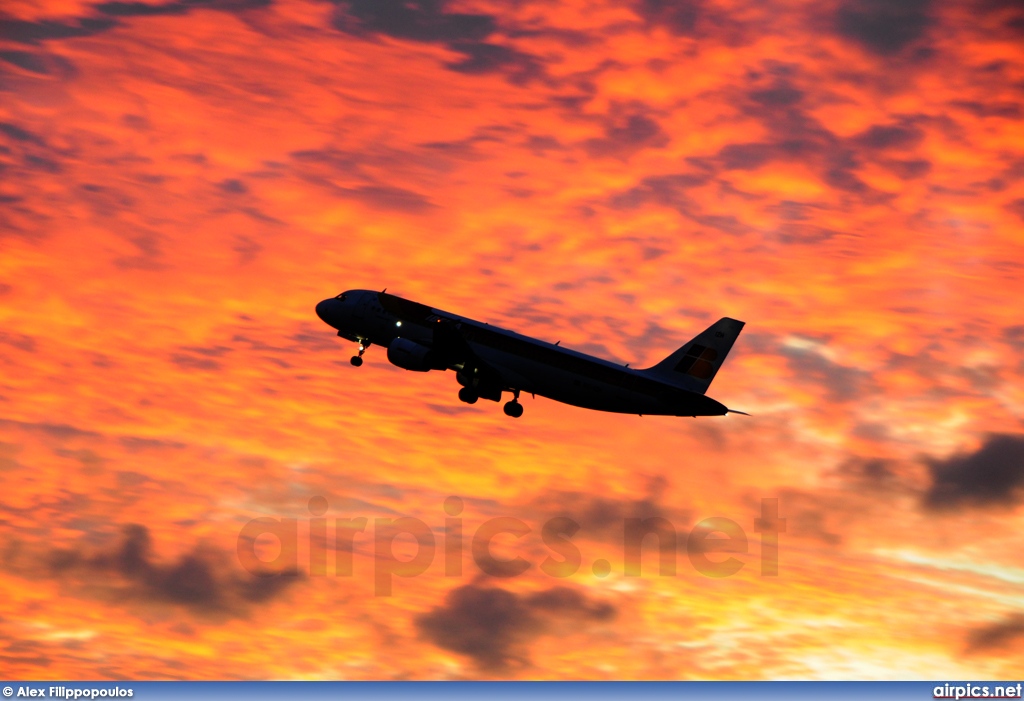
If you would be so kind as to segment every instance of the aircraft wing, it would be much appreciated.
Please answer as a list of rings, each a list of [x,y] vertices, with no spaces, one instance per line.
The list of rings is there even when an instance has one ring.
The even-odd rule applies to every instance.
[[[465,379],[480,391],[482,396],[500,395],[506,384],[500,371],[482,359],[470,346],[463,331],[464,322],[447,319],[441,317],[434,325],[433,349],[448,366],[462,366],[460,373]]]
[[[469,345],[461,331],[462,323],[441,317],[434,325],[432,349],[450,366],[455,365],[463,365],[478,366],[482,363]]]

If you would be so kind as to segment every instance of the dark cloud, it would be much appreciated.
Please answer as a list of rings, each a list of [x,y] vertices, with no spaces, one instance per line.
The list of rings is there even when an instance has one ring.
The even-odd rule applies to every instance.
[[[1024,325],[1017,325],[1004,328],[1002,335],[1005,342],[1018,350],[1024,350]]]
[[[352,153],[329,149],[296,151],[292,153],[298,175],[309,182],[328,189],[337,197],[360,202],[376,209],[397,211],[412,214],[419,214],[432,209],[436,206],[426,197],[414,191],[392,185],[380,183],[369,171],[381,169],[399,173],[421,165],[421,155],[399,152],[373,153]],[[335,182],[336,177],[351,181],[364,181],[356,185],[340,185]],[[426,161],[438,161],[436,157]]]
[[[641,0],[634,7],[636,12],[649,23],[665,27],[674,33],[682,35],[691,35],[695,33],[699,19],[706,10],[703,0]]]
[[[509,28],[506,33],[511,38],[532,38],[536,37],[553,39],[573,48],[580,48],[592,46],[601,40],[592,33],[587,31],[552,27],[538,27],[536,28]]]
[[[786,244],[798,243],[811,244],[827,240],[837,235],[839,232],[812,224],[819,211],[825,209],[824,205],[787,200],[783,200],[777,204],[768,205],[765,210],[779,217],[780,222],[775,231],[777,240]]]
[[[478,144],[489,142],[499,142],[503,140],[492,134],[478,133],[466,138],[448,141],[440,141],[426,142],[420,145],[423,148],[435,153],[466,161],[479,161],[485,157],[476,149]]]
[[[686,191],[690,188],[702,185],[708,181],[710,176],[706,173],[683,173],[646,177],[636,186],[626,191],[612,196],[608,203],[615,209],[632,209],[648,203],[654,203],[684,212],[692,211],[695,205]]]
[[[520,595],[503,589],[466,585],[449,592],[443,605],[417,617],[416,625],[422,635],[437,646],[469,657],[483,669],[499,672],[513,666],[527,665],[526,647],[532,639],[551,630],[553,624],[563,620],[578,623],[609,621],[616,615],[616,609],[611,604],[591,602],[577,590],[566,587],[556,587],[530,594]]]
[[[177,441],[172,441],[132,436],[124,436],[119,439],[119,443],[131,452],[136,452],[144,450],[165,450],[172,449],[179,450],[185,448],[187,444]]]
[[[861,506],[853,501],[841,499],[828,499],[821,491],[813,492],[784,487],[778,490],[779,512],[786,520],[785,537],[814,541],[833,547],[840,547],[843,542],[842,525],[848,529],[851,522],[859,517]],[[760,500],[750,502],[751,508],[761,509]]]
[[[290,155],[294,160],[298,168],[312,180],[311,172],[344,173],[354,178],[366,179],[370,177],[365,171],[364,167],[367,157],[365,153],[348,152],[330,148],[312,149],[292,152]]]
[[[244,194],[249,191],[248,187],[241,180],[232,178],[233,179],[226,179],[218,183],[218,187],[224,192],[228,194]]]
[[[370,32],[383,34],[397,38],[425,42],[440,42],[479,41],[493,33],[496,25],[494,17],[485,14],[457,13],[446,12],[443,0],[351,0],[339,3],[339,10],[334,19],[335,27],[348,33]]]
[[[646,519],[659,518],[665,519],[676,531],[681,532],[690,526],[691,513],[687,510],[667,507],[659,500],[666,488],[666,481],[660,476],[648,478],[644,497],[632,499],[619,499],[575,491],[555,490],[543,493],[530,506],[545,518],[567,517],[580,524],[582,536],[598,536],[621,539],[626,518]],[[664,344],[669,348],[678,343],[677,339]]]
[[[886,159],[878,161],[884,166],[892,172],[898,177],[904,180],[912,180],[921,178],[930,173],[932,169],[932,164],[929,160],[921,159],[900,160],[894,159]]]
[[[15,51],[0,51],[0,60],[10,63],[30,72],[44,75],[49,74],[50,70],[46,62],[40,54],[21,51]]]
[[[811,381],[825,388],[828,398],[839,402],[855,400],[863,395],[869,374],[857,368],[845,366],[834,362],[813,349],[787,346],[782,346],[777,352],[786,358],[789,366],[798,381],[802,382]]]
[[[606,533],[621,533],[626,518],[638,518],[645,519],[668,516],[665,510],[652,498],[629,500],[613,499],[576,492],[565,492],[559,491],[544,496],[535,505],[545,513],[568,517],[580,524],[585,534]]]
[[[14,444],[0,442],[0,472],[12,471],[13,470],[23,469],[23,466],[15,458],[22,450],[21,446]]]
[[[449,48],[464,55],[463,59],[445,64],[446,67],[454,71],[467,74],[481,74],[501,72],[507,74],[510,81],[515,84],[523,84],[543,76],[544,70],[541,64],[535,57],[506,46],[482,42],[460,42],[450,42]]]
[[[183,351],[209,357],[219,358],[232,351],[233,349],[227,346],[214,346],[210,347],[194,346],[185,346],[179,348]]]
[[[661,148],[669,144],[670,138],[653,118],[641,112],[633,111],[632,113],[619,116],[613,116],[606,125],[604,137],[587,140],[584,145],[590,155],[594,157],[604,157],[609,156],[625,158],[644,148]]]
[[[170,361],[175,365],[182,369],[191,370],[216,371],[221,369],[221,364],[217,361],[208,357],[198,357],[192,354],[182,353],[175,353],[170,356]]]
[[[259,210],[253,207],[248,206],[244,206],[237,209],[242,213],[262,223],[271,224],[281,226],[285,225],[283,221],[274,217],[270,216]],[[242,239],[247,238],[243,236]]]
[[[461,73],[474,75],[494,73],[504,73],[513,84],[522,84],[544,75],[544,69],[539,59],[511,47],[487,41],[499,28],[493,15],[474,13],[448,12],[445,0],[338,0],[332,23],[339,31],[355,35],[381,34],[399,39],[441,44],[465,58],[444,64],[446,68]]]
[[[160,4],[115,1],[99,3],[93,7],[101,16],[76,18],[69,20],[49,20],[33,21],[5,19],[0,25],[0,38],[23,44],[37,45],[46,41],[93,36],[121,25],[117,19],[144,16],[179,15],[187,13],[193,9],[212,9],[233,12],[269,6],[273,0],[179,0],[175,2]],[[38,68],[45,66],[22,52],[5,52],[4,59],[36,72],[47,72]]]
[[[805,95],[804,91],[798,89],[784,82],[769,88],[753,90],[749,93],[749,97],[756,103],[771,108],[786,108],[794,106],[801,102]]]
[[[753,84],[735,99],[741,110],[764,126],[766,137],[757,141],[725,144],[713,158],[690,159],[695,165],[711,172],[758,169],[772,162],[798,162],[813,168],[824,182],[840,190],[863,197],[882,198],[882,194],[872,189],[857,176],[856,171],[864,154],[877,159],[881,151],[876,146],[897,141],[903,132],[892,131],[898,127],[909,133],[911,128],[896,124],[891,131],[888,125],[860,136],[861,140],[840,138],[817,120],[807,108],[808,94],[794,85],[797,69],[787,65],[769,64],[761,70],[751,71],[748,77]],[[805,239],[804,233],[796,233],[794,239]]]
[[[240,235],[235,238],[232,248],[238,255],[239,264],[245,264],[250,263],[255,260],[263,249],[263,246],[248,236]]]
[[[296,572],[285,572],[266,577],[226,573],[228,560],[215,552],[199,549],[183,555],[174,562],[161,564],[153,558],[151,534],[144,525],[130,524],[123,527],[119,543],[112,549],[90,556],[81,555],[77,550],[59,550],[51,552],[48,561],[51,574],[63,577],[79,576],[92,582],[99,572],[120,580],[109,580],[110,592],[119,601],[165,602],[184,606],[198,613],[242,615],[247,604],[258,603],[273,598],[297,580]]]
[[[870,52],[883,56],[892,56],[899,53],[924,36],[932,21],[932,0],[900,0],[896,2],[889,0],[843,0],[838,7],[835,17],[835,26],[838,34],[857,43]]]
[[[836,472],[844,480],[869,489],[892,489],[900,478],[900,474],[892,460],[877,458],[851,457],[838,466]],[[859,424],[853,429],[853,434],[873,440],[886,440],[888,436],[883,427],[873,425]]]
[[[68,22],[63,22],[51,20],[36,22],[21,20],[12,20],[6,19],[0,23],[0,38],[26,44],[38,44],[48,40],[73,38],[90,36],[107,30],[117,26],[116,20],[108,18],[81,18]]]
[[[301,324],[303,330],[290,336],[289,340],[294,341],[303,351],[316,350],[323,352],[334,353],[338,352],[338,340],[333,334],[325,333],[322,328],[309,324]]]
[[[953,456],[945,460],[932,460],[928,462],[932,483],[924,498],[924,507],[936,511],[957,509],[963,507],[1008,507],[1019,503],[1022,497],[1021,490],[1024,485],[1024,436],[1018,435],[996,434],[988,437],[982,446],[975,452]]]
[[[216,359],[232,349],[225,347],[206,348],[196,347],[182,347],[182,353],[174,353],[171,357],[171,362],[180,367],[186,369],[211,370],[218,370],[222,367]]]
[[[1015,120],[1021,119],[1024,115],[1024,111],[1019,103],[1006,101],[984,102],[958,100],[949,102],[949,105],[963,109],[978,117],[997,117]]]
[[[239,334],[232,336],[231,343],[247,344],[251,350],[256,351],[275,353],[291,353],[300,352],[304,349],[302,344],[296,344],[290,347],[282,347],[270,345],[260,340],[254,340]]]
[[[430,200],[418,193],[403,188],[381,185],[367,185],[354,188],[341,188],[340,193],[347,197],[377,209],[390,210],[413,214],[419,214],[431,209],[435,206]]]
[[[966,650],[967,654],[1011,650],[1015,651],[1019,648],[1018,644],[1024,636],[1024,615],[1015,614],[1002,621],[976,629],[968,635]]]
[[[132,114],[123,114],[121,120],[124,125],[132,129],[139,131],[146,131],[152,129],[152,124],[145,116]]]
[[[617,193],[607,199],[607,204],[614,209],[632,209],[650,203],[671,208],[699,225],[728,234],[742,234],[750,231],[751,227],[745,224],[736,216],[729,214],[710,214],[703,211],[698,198],[692,197],[688,191],[691,187],[696,187],[710,180],[711,176],[703,171],[696,173],[684,173],[644,178],[638,185],[623,192]]]
[[[138,2],[106,2],[95,5],[95,9],[103,14],[120,17],[153,16],[183,14],[188,11],[188,7],[181,3],[157,4],[150,4]]]
[[[708,2],[707,0],[638,0],[632,4],[634,12],[650,27],[661,27],[676,35],[695,38],[699,37],[711,39],[717,42],[723,41],[729,44],[745,43],[753,37],[750,25],[740,19],[740,13],[731,13],[719,3]],[[761,32],[765,31],[762,23]]]
[[[875,125],[866,130],[853,138],[853,143],[858,146],[876,150],[893,149],[907,149],[916,147],[923,140],[924,134],[920,128],[912,124]]]
[[[0,427],[18,429],[36,433],[41,433],[49,437],[62,440],[72,438],[91,438],[100,437],[99,433],[82,429],[66,424],[23,422],[5,419],[0,419]]]
[[[536,153],[537,155],[544,156],[546,151],[555,150],[564,150],[565,147],[556,137],[548,135],[531,135],[525,143],[525,147]]]
[[[427,403],[426,406],[432,411],[443,415],[454,416],[459,416],[473,412],[473,408],[453,405],[446,405],[431,403]]]
[[[157,16],[164,15],[183,15],[194,9],[212,9],[233,12],[266,7],[271,4],[273,0],[177,0],[179,1],[162,4],[151,4],[140,2],[128,2],[116,1],[100,3],[94,6],[96,10],[103,14],[116,17]]]
[[[813,509],[795,509],[787,512],[787,535],[798,538],[807,538],[816,540],[830,546],[839,546],[842,542],[842,536],[830,530],[829,525],[829,519],[826,513],[821,510]]]
[[[424,636],[438,646],[470,657],[483,668],[496,670],[507,667],[513,660],[524,664],[522,649],[528,639],[538,634],[541,626],[517,594],[504,590],[467,585],[451,591],[446,597],[444,605],[418,617],[415,624]]]
[[[163,254],[160,243],[160,236],[154,233],[142,232],[131,238],[130,242],[139,250],[136,255],[118,257],[113,261],[115,266],[123,270],[160,270],[165,266],[162,262]]]
[[[28,154],[24,156],[23,164],[29,170],[41,171],[48,174],[53,174],[60,173],[62,170],[60,163],[53,159],[33,154]]]
[[[1006,205],[1007,210],[1015,214],[1023,220],[1024,220],[1024,198],[1017,198]]]
[[[47,644],[29,640],[13,640],[6,643],[0,652],[0,663],[7,664],[11,670],[21,667],[41,666],[45,668],[51,666],[55,660],[48,653],[52,653],[52,646]]]
[[[759,168],[769,161],[781,158],[779,145],[764,143],[741,143],[739,144],[728,144],[719,151],[718,157],[725,168],[731,170],[751,170]],[[800,144],[789,144],[789,150],[793,151]]]
[[[11,346],[20,350],[31,353],[35,351],[36,347],[36,343],[35,338],[27,335],[11,333],[0,331],[0,344]]]
[[[1002,25],[1010,35],[1024,36],[1024,5],[1018,0],[979,0],[973,9],[977,14],[998,15]]]
[[[38,136],[14,124],[6,123],[0,123],[0,131],[16,141],[26,142],[40,146],[45,146],[45,142]]]
[[[117,189],[92,183],[84,183],[78,186],[78,196],[87,203],[93,212],[100,217],[115,217],[120,213],[133,208],[136,204],[136,199]]]

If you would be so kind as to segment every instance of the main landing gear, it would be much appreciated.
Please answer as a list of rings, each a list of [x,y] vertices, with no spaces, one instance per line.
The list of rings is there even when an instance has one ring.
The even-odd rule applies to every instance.
[[[509,416],[517,419],[523,415],[524,409],[522,405],[518,402],[519,394],[519,390],[513,390],[514,398],[505,404],[503,408],[504,413]]]
[[[523,405],[518,402],[519,390],[512,390],[514,394],[514,399],[505,403],[503,409],[505,414],[514,418],[522,417],[524,410]],[[481,398],[474,387],[462,387],[459,391],[458,396],[461,401],[468,404],[474,404]]]
[[[358,355],[352,356],[350,360],[351,364],[356,367],[360,367],[363,363],[363,359],[362,357],[366,349],[371,344],[367,341],[361,341],[359,345]]]

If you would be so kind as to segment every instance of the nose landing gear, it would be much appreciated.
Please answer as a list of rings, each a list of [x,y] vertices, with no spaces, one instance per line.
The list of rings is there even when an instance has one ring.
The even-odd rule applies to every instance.
[[[522,404],[515,400],[511,400],[504,405],[503,409],[505,414],[511,417],[516,418],[521,417],[524,411]]]
[[[351,357],[350,362],[354,367],[360,367],[363,363],[363,359],[362,357],[366,349],[371,344],[367,341],[361,341],[359,345],[359,349],[357,355]]]
[[[524,409],[522,405],[518,401],[520,390],[513,390],[514,398],[505,404],[503,408],[504,413],[509,416],[517,419],[523,415]]]

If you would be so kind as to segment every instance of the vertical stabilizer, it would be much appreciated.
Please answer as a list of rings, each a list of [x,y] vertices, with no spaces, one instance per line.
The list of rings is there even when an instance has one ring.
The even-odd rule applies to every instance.
[[[726,317],[716,322],[658,364],[643,371],[662,380],[703,394],[707,390],[745,324],[741,321]]]

